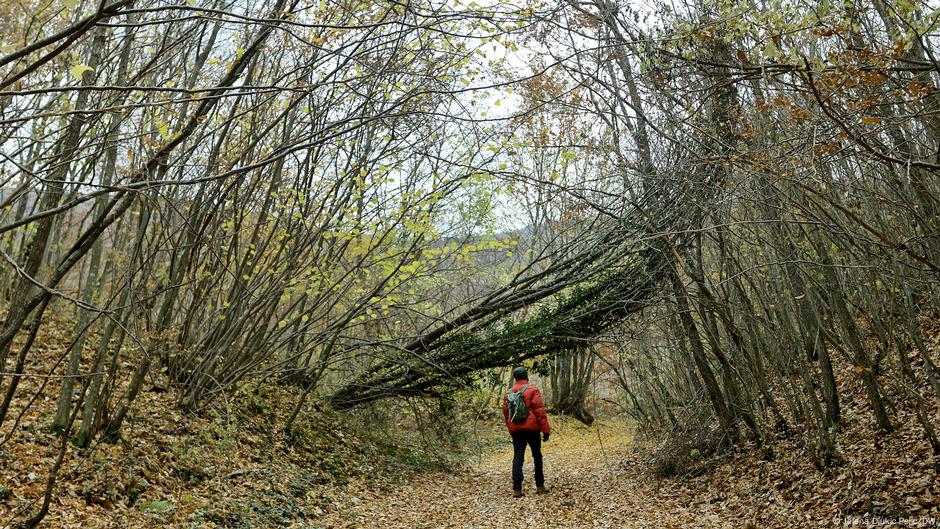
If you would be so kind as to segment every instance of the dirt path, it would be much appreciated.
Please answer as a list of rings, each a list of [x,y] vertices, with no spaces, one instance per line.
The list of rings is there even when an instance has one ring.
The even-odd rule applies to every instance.
[[[577,423],[556,422],[550,442],[544,445],[546,484],[552,491],[547,495],[535,495],[531,461],[527,459],[525,469],[524,499],[512,499],[510,478],[511,444],[507,441],[498,451],[484,456],[470,465],[468,469],[456,474],[434,473],[420,476],[413,481],[388,493],[367,494],[343,513],[336,513],[324,520],[325,527],[388,528],[542,528],[644,528],[717,526],[717,518],[687,511],[678,501],[661,495],[653,485],[633,472],[619,469],[630,434],[622,424],[601,424],[589,429]]]

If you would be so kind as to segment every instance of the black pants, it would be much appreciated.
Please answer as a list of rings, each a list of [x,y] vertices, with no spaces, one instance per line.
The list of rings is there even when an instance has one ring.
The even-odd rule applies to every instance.
[[[511,434],[514,448],[514,453],[512,471],[513,489],[521,489],[523,480],[523,466],[526,448],[527,444],[531,449],[535,470],[535,482],[538,487],[544,485],[543,464],[543,460],[541,450],[541,441],[540,432],[536,431],[524,431]]]

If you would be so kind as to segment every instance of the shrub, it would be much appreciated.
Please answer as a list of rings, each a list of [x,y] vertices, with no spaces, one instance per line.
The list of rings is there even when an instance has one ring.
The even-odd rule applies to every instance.
[[[663,478],[675,476],[692,476],[700,474],[706,470],[708,465],[727,443],[727,439],[716,425],[704,422],[700,423],[687,423],[681,427],[666,433],[658,445],[653,451],[648,462],[650,472],[657,478]]]

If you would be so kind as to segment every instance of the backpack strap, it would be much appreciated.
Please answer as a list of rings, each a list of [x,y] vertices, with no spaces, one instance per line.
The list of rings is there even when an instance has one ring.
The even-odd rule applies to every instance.
[[[517,391],[514,391],[511,386],[506,395],[507,399],[511,393],[517,393],[524,394],[525,391],[529,388],[529,384],[526,384]]]

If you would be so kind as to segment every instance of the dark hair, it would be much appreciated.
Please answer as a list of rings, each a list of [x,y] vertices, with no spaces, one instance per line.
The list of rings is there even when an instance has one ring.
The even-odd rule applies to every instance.
[[[528,372],[526,368],[521,366],[513,369],[512,374],[514,380],[519,380],[528,379]]]

